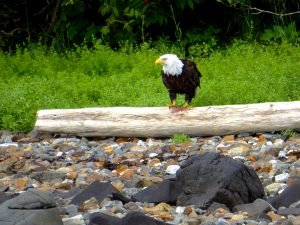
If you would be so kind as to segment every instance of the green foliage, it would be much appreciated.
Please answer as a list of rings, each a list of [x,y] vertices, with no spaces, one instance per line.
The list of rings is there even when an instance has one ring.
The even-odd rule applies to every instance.
[[[61,52],[72,49],[74,45],[86,44],[91,48],[95,39],[99,39],[114,48],[118,47],[126,40],[135,44],[168,40],[179,47],[182,55],[188,54],[188,49],[192,44],[205,55],[209,54],[211,46],[221,43],[226,44],[235,38],[240,38],[253,41],[254,40],[299,42],[299,27],[295,26],[300,22],[299,8],[299,0],[276,1],[270,0],[255,1],[251,0],[178,0],[174,1],[168,0],[164,1],[160,0],[79,0],[43,1],[35,0],[27,1],[17,0],[13,1],[3,0],[0,4],[0,47],[5,50],[15,49],[16,45],[25,45],[41,42],[50,46]],[[213,39],[212,43],[208,42]]]
[[[0,87],[0,129],[6,129],[18,131],[29,131],[33,127],[37,110],[45,109],[119,106],[164,106],[170,101],[168,93],[161,80],[161,67],[154,65],[154,61],[161,55],[167,52],[181,54],[180,48],[163,44],[156,48],[151,48],[151,44],[145,43],[137,47],[125,42],[116,52],[99,42],[94,42],[92,49],[85,46],[77,46],[75,50],[62,55],[53,50],[37,45],[31,45],[24,49],[18,47],[15,53],[6,53],[0,52],[0,68],[1,72]],[[255,44],[247,44],[237,41],[226,49],[212,51],[210,55],[204,58],[199,54],[194,54],[193,58],[202,74],[200,94],[192,101],[192,106],[202,106],[228,104],[255,103],[269,101],[285,101],[300,100],[300,55],[299,46],[294,46],[288,43],[263,45]],[[178,103],[183,102],[183,96],[179,96]]]
[[[191,142],[191,140],[190,136],[189,136],[185,134],[174,134],[171,138],[171,142],[175,144],[181,144],[185,142]]]
[[[265,29],[264,32],[261,37],[261,40],[266,41],[287,41],[292,43],[300,40],[300,32],[297,32],[295,23],[291,23],[287,26],[283,26],[273,25],[271,29]]]
[[[280,134],[284,136],[288,136],[286,137],[291,138],[298,136],[299,134],[293,129],[287,129],[280,132]]]
[[[248,0],[218,0],[216,1],[224,4],[229,4],[230,6],[243,5],[248,4],[252,1]]]

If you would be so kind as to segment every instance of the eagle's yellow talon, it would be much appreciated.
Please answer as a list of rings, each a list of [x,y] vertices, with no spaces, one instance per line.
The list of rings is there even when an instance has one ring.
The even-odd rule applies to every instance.
[[[167,104],[166,106],[170,108],[173,108],[177,106],[174,104]]]
[[[171,104],[167,104],[166,106],[170,108],[176,107],[176,100],[174,100],[174,102],[173,100]]]
[[[191,108],[191,107],[188,103],[184,103],[182,106],[182,108]]]

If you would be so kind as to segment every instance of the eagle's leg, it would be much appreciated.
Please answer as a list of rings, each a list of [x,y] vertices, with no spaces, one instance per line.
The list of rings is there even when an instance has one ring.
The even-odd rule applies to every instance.
[[[176,93],[172,92],[169,91],[169,95],[171,102],[171,104],[167,104],[168,107],[175,107],[176,105]]]
[[[185,103],[181,106],[184,108],[190,107],[190,105],[191,101],[194,96],[186,94],[185,95]]]

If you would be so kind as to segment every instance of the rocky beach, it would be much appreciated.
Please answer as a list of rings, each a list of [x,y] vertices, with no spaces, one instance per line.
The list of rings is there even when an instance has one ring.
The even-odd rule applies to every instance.
[[[243,133],[236,135],[204,137],[193,137],[184,143],[176,144],[170,139],[109,137],[88,138],[61,134],[40,134],[34,131],[27,134],[0,131],[0,225],[23,225],[27,224],[48,225],[62,224],[67,225],[128,225],[143,224],[148,225],[171,224],[189,225],[204,224],[208,225],[247,224],[274,224],[295,225],[300,224],[300,137],[298,132],[264,133]]]

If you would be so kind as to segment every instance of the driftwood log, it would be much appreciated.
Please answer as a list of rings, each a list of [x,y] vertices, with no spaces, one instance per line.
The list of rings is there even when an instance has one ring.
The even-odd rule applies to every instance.
[[[42,132],[61,133],[74,134],[80,136],[110,136],[133,137],[168,137],[178,133],[183,133],[192,136],[199,136],[222,135],[235,134],[243,132],[258,132],[277,131],[289,129],[300,130],[300,101],[292,102],[277,102],[254,104],[197,107],[187,110],[183,110],[179,108],[157,107],[110,107],[98,108],[64,109],[42,110],[37,112],[37,118],[34,130]]]

